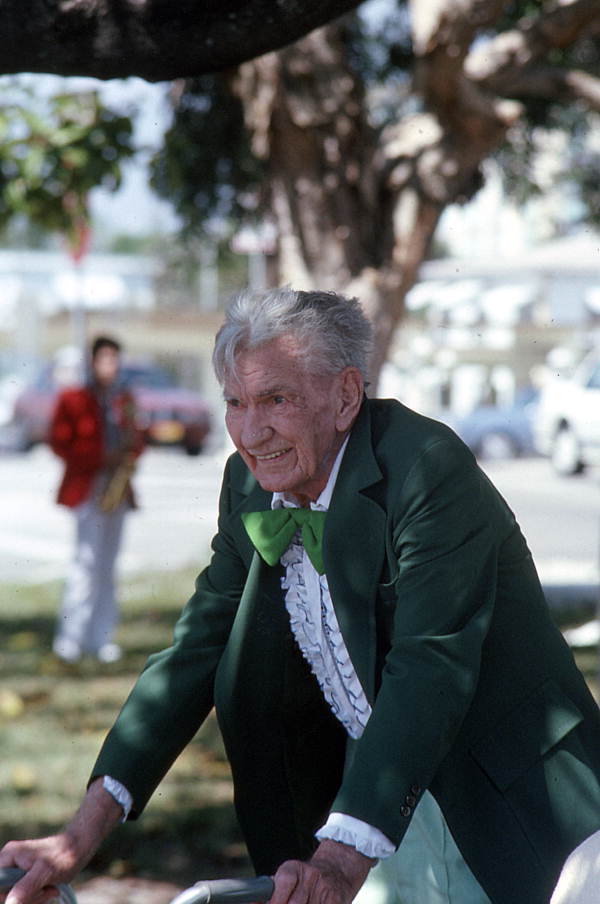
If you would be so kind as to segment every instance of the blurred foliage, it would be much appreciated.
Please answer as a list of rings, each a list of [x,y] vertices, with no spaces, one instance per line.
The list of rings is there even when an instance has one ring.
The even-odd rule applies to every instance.
[[[206,268],[213,267],[218,275],[218,297],[223,301],[249,284],[248,263],[245,255],[234,253],[227,241],[209,240],[202,248],[202,240],[188,234],[183,242],[176,239],[162,242],[162,247],[156,251],[162,263],[161,275],[158,281],[158,293],[163,307],[184,308],[197,308],[201,293],[201,274]],[[209,261],[205,256],[205,252],[209,252]]]
[[[164,247],[165,238],[162,234],[158,233],[132,234],[128,233],[117,233],[108,236],[106,240],[106,250],[110,253],[118,254],[145,255],[153,256],[161,253]]]
[[[504,144],[496,155],[507,194],[521,204],[544,193],[547,187],[539,175],[539,161],[552,137],[561,134],[567,138],[555,182],[561,184],[569,201],[564,211],[569,221],[600,224],[600,191],[597,178],[599,158],[598,151],[593,150],[594,135],[600,134],[600,118],[584,104],[565,97],[547,97],[515,94],[515,98],[524,106],[525,116],[509,133]],[[600,54],[597,40],[583,34],[577,41],[562,49],[556,47],[545,61],[549,67],[587,72],[597,77],[600,71]],[[509,30],[518,22],[525,26],[541,13],[544,5],[542,0],[513,0],[505,9],[494,33]],[[559,230],[562,224],[556,223]]]
[[[2,246],[6,248],[45,250],[54,247],[56,236],[37,224],[30,222],[24,214],[15,214],[12,218],[0,231]]]
[[[164,146],[152,159],[150,183],[157,193],[171,201],[183,222],[183,232],[186,237],[210,232],[211,220],[232,217],[237,220],[250,209],[256,207],[264,176],[263,167],[251,152],[248,134],[245,127],[241,102],[229,92],[225,75],[215,74],[188,80],[182,83],[175,103],[173,121],[165,135]]]
[[[381,83],[390,79],[404,81],[411,76],[415,59],[412,44],[410,13],[407,0],[395,0],[381,16],[371,19],[360,13],[347,17],[346,41],[350,62],[355,71],[360,73],[367,86]]]
[[[560,188],[565,198],[562,214],[564,221],[555,223],[556,229],[577,223],[600,225],[600,184],[597,179],[600,168],[600,115],[578,104],[563,106],[554,103],[545,110],[544,126],[534,126],[526,119],[512,128],[505,142],[496,155],[506,192],[520,204],[525,204],[532,198],[541,196],[551,188]],[[552,173],[550,178],[544,160],[549,163]]]
[[[11,98],[7,103],[0,94],[0,229],[5,229],[14,218],[25,218],[32,228],[64,235],[74,258],[85,252],[90,224],[88,197],[91,190],[100,186],[110,191],[118,189],[121,183],[121,164],[135,153],[132,141],[133,125],[130,117],[112,112],[102,104],[96,90],[74,94],[60,94],[45,100],[43,111],[39,112],[33,99],[24,92],[20,103]]]

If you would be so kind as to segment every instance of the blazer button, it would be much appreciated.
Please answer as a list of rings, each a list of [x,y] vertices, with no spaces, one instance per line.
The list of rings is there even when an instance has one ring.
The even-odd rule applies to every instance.
[[[409,806],[403,805],[400,809],[401,815],[407,818],[411,816],[412,811],[411,810]]]
[[[405,799],[406,804],[409,806],[414,808],[417,802],[416,798],[414,796],[408,795],[407,795]]]
[[[420,794],[421,790],[420,786],[416,784],[412,786],[411,786],[410,790],[412,795],[416,795],[417,796]]]

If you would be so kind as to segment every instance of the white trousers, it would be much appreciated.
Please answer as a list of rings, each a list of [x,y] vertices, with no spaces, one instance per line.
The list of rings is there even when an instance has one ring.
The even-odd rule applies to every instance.
[[[434,796],[426,791],[414,812],[407,832],[398,849],[391,857],[381,861],[372,871],[356,899],[355,904],[490,904],[490,900],[473,875],[459,851]]]
[[[80,653],[97,653],[100,648],[111,642],[119,619],[119,614],[115,592],[115,564],[121,541],[124,517],[129,505],[124,501],[114,512],[105,513],[99,507],[94,494],[74,509],[76,524],[76,537],[74,557],[67,574],[62,604],[57,621],[54,643],[55,652],[74,657]]]
[[[562,870],[551,900],[550,904],[597,904],[600,900],[600,831],[597,831],[577,847],[568,858]]]

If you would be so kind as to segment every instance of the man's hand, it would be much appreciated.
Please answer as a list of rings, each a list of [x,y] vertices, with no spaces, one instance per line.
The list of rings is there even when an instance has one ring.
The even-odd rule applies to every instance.
[[[74,819],[61,833],[41,839],[8,842],[0,852],[0,868],[17,867],[26,871],[26,875],[13,886],[6,899],[6,904],[41,904],[57,896],[56,885],[71,881],[89,861],[103,840],[122,817],[122,808],[102,786],[102,782],[99,778],[90,787]]]
[[[350,904],[358,892],[376,861],[363,855],[350,846],[330,840],[323,840],[312,858],[308,862],[288,861],[281,865],[274,876],[275,889],[269,904]]]

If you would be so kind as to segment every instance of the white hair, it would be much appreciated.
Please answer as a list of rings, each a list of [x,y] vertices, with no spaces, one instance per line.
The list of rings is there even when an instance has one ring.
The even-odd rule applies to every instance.
[[[235,371],[235,358],[239,352],[251,350],[285,335],[293,335],[302,349],[306,365],[315,373],[324,375],[338,373],[350,365],[359,369],[366,381],[371,347],[371,326],[356,298],[348,298],[333,292],[292,290],[289,286],[272,290],[259,292],[247,290],[236,295],[226,311],[225,320],[216,337],[213,355],[213,366],[218,380],[222,385],[228,373]]]

